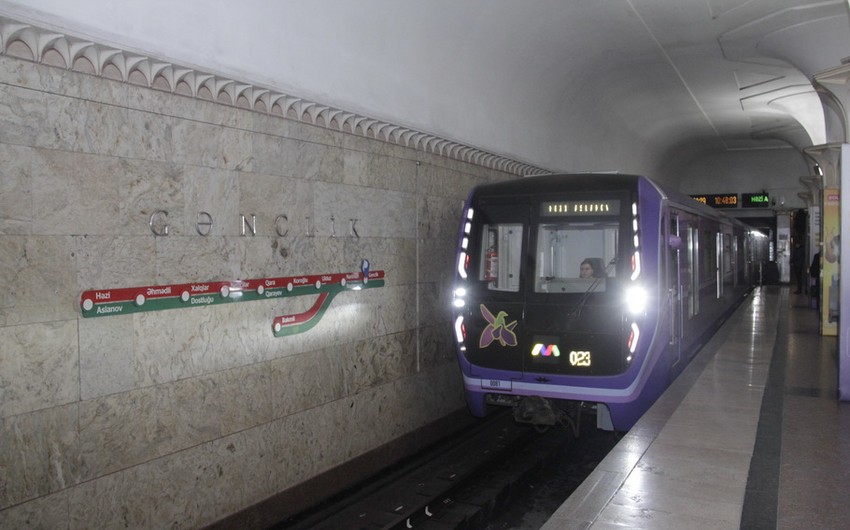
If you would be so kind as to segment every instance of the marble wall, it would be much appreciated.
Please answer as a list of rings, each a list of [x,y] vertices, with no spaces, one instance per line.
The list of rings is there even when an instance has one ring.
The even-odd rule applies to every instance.
[[[0,55],[0,348],[0,528],[191,528],[209,524],[361,455],[464,406],[447,318],[460,203],[474,183],[510,175],[417,150],[263,113]],[[384,287],[339,293],[316,328],[301,334],[275,339],[270,326],[273,316],[305,311],[315,300],[310,296],[82,319],[79,300],[83,290],[356,271],[364,257],[386,274]],[[155,236],[148,223],[156,210],[168,211],[169,235]],[[201,210],[214,218],[209,236],[198,235],[196,225]],[[256,215],[256,235],[243,235],[240,215]],[[283,238],[273,221],[281,214],[287,217]]]

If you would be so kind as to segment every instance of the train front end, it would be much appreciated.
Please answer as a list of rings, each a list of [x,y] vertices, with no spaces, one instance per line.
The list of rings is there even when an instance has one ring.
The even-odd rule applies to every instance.
[[[658,298],[656,277],[648,271],[658,270],[658,236],[650,233],[641,217],[646,208],[658,212],[658,200],[640,200],[641,177],[586,175],[538,177],[478,187],[471,193],[464,210],[457,257],[452,319],[458,360],[461,367],[468,406],[475,416],[485,416],[489,405],[521,406],[528,397],[546,404],[539,418],[530,406],[529,422],[547,424],[553,421],[551,410],[561,402],[593,404],[604,415],[611,411],[611,428],[626,431],[637,418],[631,409],[648,378],[647,358],[656,318],[651,306]]]

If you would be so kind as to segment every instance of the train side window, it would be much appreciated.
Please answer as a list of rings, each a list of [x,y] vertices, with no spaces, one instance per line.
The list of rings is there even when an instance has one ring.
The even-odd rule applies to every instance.
[[[688,226],[687,233],[687,245],[689,257],[689,266],[690,264],[688,295],[690,301],[689,306],[689,318],[696,316],[699,312],[699,272],[700,268],[699,257],[699,252],[698,229],[692,226]]]
[[[717,248],[715,232],[709,229],[701,231],[702,237],[700,243],[700,247],[703,257],[703,261],[700,273],[700,287],[716,283],[717,269]]]
[[[522,250],[522,243],[523,225],[516,223],[503,223],[499,224],[485,224],[482,229],[481,248],[481,263],[479,269],[479,280],[487,282],[488,289],[500,291],[519,292],[519,286]]]
[[[734,249],[732,234],[724,231],[723,236],[723,282],[727,285],[735,285],[735,269],[733,265],[735,256],[735,247]]]

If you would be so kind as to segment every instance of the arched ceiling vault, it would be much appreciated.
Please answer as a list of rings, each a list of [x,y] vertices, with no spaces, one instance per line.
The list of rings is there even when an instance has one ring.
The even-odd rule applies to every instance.
[[[270,96],[253,92],[267,86],[269,94],[286,94],[286,108],[361,127],[375,119],[384,135],[410,143],[442,144],[483,158],[485,152],[551,171],[590,170],[665,171],[702,155],[747,150],[803,148],[843,140],[843,127],[835,127],[811,81],[815,73],[839,65],[850,53],[850,20],[847,0],[600,0],[573,2],[558,0],[431,0],[422,3],[403,0],[254,0],[238,3],[210,0],[119,2],[112,0],[0,0],[0,16],[31,23],[111,49],[137,53],[151,64],[175,64],[210,72],[209,78],[187,80],[187,86],[229,90],[235,99],[248,93],[257,101]]]

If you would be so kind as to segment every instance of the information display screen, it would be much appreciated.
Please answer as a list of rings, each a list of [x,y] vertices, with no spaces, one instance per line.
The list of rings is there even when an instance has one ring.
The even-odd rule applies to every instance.
[[[769,193],[744,193],[742,196],[742,207],[749,208],[762,208],[769,207],[770,203]]]
[[[709,206],[716,208],[737,208],[739,204],[738,194],[705,194],[701,195],[691,195],[691,198]]]
[[[568,216],[617,215],[620,213],[620,200],[587,200],[585,201],[569,201],[543,202],[541,205],[540,215],[543,217],[560,216]]]

